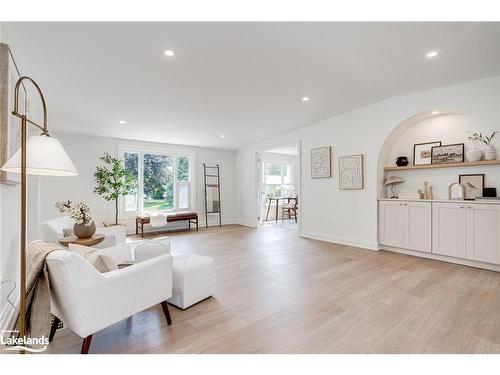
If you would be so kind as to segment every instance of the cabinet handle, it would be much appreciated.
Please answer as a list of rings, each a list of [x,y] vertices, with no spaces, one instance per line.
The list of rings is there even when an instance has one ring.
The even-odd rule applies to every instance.
[[[463,207],[465,206],[460,206],[461,209],[465,208]]]
[[[473,207],[469,205],[469,206],[466,207],[469,209],[471,209]]]

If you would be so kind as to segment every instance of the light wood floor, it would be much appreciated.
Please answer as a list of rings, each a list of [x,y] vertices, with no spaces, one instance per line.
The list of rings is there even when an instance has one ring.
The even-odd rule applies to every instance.
[[[268,227],[257,230],[235,225],[187,233],[171,234],[174,249],[213,257],[217,264],[217,295],[184,311],[170,307],[173,323],[169,328],[159,306],[136,315],[94,335],[90,352],[95,353],[500,353],[500,273],[381,251],[375,252],[318,241],[298,238],[295,231],[280,227]],[[68,329],[58,332],[48,351],[52,353],[79,353],[82,340]]]

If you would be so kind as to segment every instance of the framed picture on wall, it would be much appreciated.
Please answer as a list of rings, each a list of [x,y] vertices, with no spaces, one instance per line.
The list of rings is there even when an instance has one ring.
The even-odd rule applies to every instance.
[[[345,190],[358,190],[363,189],[363,155],[358,155],[343,156],[339,157],[339,188]]]
[[[413,161],[413,165],[426,165],[431,164],[432,160],[432,147],[441,146],[441,141],[437,141],[433,142],[428,142],[424,143],[414,144]]]
[[[432,147],[431,152],[431,157],[432,159],[431,164],[459,163],[464,162],[464,143],[457,144],[452,144],[448,145],[436,146]]]
[[[331,149],[330,145],[325,147],[322,147],[311,150],[311,178],[315,179],[318,178],[331,178]]]
[[[485,176],[484,174],[460,174],[459,177],[459,183],[463,185],[465,189],[464,200],[473,200],[483,195],[483,192]]]

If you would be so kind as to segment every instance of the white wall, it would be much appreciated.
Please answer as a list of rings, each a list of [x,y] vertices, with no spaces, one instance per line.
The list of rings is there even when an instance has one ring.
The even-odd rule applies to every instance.
[[[490,129],[500,129],[500,77],[487,79],[398,97],[365,107],[309,126],[239,150],[237,154],[238,209],[241,216],[240,220],[249,225],[256,225],[255,204],[255,152],[273,144],[297,141],[302,141],[302,185],[301,194],[302,236],[349,244],[373,249],[377,249],[377,198],[379,169],[378,160],[381,149],[386,139],[397,126],[410,117],[423,111],[431,111],[437,108],[457,108]],[[338,190],[338,156],[351,154],[365,154],[365,189],[360,191]],[[312,180],[309,176],[310,164],[310,149],[327,145],[333,146],[333,178]]]
[[[235,206],[235,189],[234,184],[235,152],[232,151],[144,142],[136,142],[105,137],[88,136],[65,133],[58,133],[54,135],[60,140],[79,172],[77,177],[55,177],[43,179],[40,184],[40,220],[42,221],[53,218],[59,215],[54,206],[55,202],[63,200],[84,201],[90,205],[92,213],[99,226],[103,221],[110,222],[114,221],[114,203],[106,201],[101,197],[93,192],[95,185],[94,172],[100,163],[99,158],[103,153],[108,152],[112,155],[117,155],[119,145],[132,145],[136,147],[150,147],[167,150],[171,147],[195,152],[196,194],[196,210],[199,214],[200,222],[204,223],[204,192],[202,163],[209,165],[219,164],[221,169],[221,180],[222,212],[223,223],[234,223],[237,216]],[[135,231],[134,219],[126,220],[130,232]],[[219,218],[212,214],[209,218],[209,223],[215,223]],[[185,223],[180,223],[183,227]]]

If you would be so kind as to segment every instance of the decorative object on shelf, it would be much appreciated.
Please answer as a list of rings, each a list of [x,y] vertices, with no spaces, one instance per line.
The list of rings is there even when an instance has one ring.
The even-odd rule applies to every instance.
[[[115,201],[115,221],[114,225],[120,225],[118,222],[118,204],[120,196],[123,196],[135,193],[137,185],[137,181],[130,171],[126,169],[122,160],[113,157],[108,153],[106,153],[99,158],[105,165],[101,167],[99,165],[94,175],[97,185],[94,190],[94,192],[102,196],[106,201]]]
[[[358,155],[343,156],[339,157],[339,188],[345,190],[350,190],[363,189],[364,176],[363,165],[363,155]]]
[[[464,185],[465,189],[465,193],[464,200],[472,200],[483,195],[484,182],[485,176],[484,174],[460,174],[459,177],[459,182]]]
[[[311,150],[311,178],[331,178],[331,149],[330,145],[325,147],[322,147]]]
[[[449,194],[448,199],[453,200],[464,200],[465,196],[465,187],[463,184],[459,183],[453,183],[449,185]]]
[[[432,186],[430,185],[429,185],[428,181],[424,181],[423,198],[427,200],[432,200],[433,198]]]
[[[432,156],[431,164],[458,163],[464,162],[464,146],[463,142],[458,144],[454,144],[438,146],[431,147],[431,158]]]
[[[471,135],[467,138],[471,141],[478,141],[484,143],[485,143],[486,147],[485,154],[485,160],[496,160],[497,156],[495,147],[491,144],[492,139],[493,139],[498,132],[499,131],[494,131],[490,136],[484,135],[481,134],[483,133],[475,133],[467,132]]]
[[[413,161],[413,165],[426,165],[431,164],[432,158],[432,147],[441,146],[441,141],[437,141],[433,142],[429,142],[425,143],[414,144]]]
[[[396,191],[395,186],[404,182],[404,180],[397,176],[391,176],[387,178],[384,184],[384,186],[390,186],[391,191],[392,195],[390,198],[391,199],[398,199],[398,196]]]
[[[20,147],[8,161],[1,167],[2,171],[20,175],[20,202],[19,259],[20,267],[19,274],[20,281],[19,285],[18,332],[17,337],[26,342],[26,327],[27,295],[26,284],[27,266],[26,259],[27,209],[27,175],[64,176],[77,176],[78,172],[59,141],[55,138],[49,136],[47,117],[47,109],[43,93],[37,83],[31,77],[23,76],[16,81],[14,91],[12,115],[21,120],[20,135]],[[22,96],[20,89],[24,89],[24,82],[31,83],[41,103],[43,125],[39,125],[23,112],[19,100]],[[30,125],[36,128],[42,134],[27,139],[28,131]],[[3,90],[5,82],[0,82],[0,86]],[[25,350],[21,348],[20,353],[24,354]]]
[[[419,199],[424,199],[424,194],[422,189],[418,189],[418,193]]]
[[[403,167],[408,165],[409,164],[408,157],[404,156],[398,156],[396,160],[396,165],[399,167]]]
[[[68,200],[63,202],[58,202],[54,205],[60,213],[69,213],[71,218],[75,220],[75,223],[73,229],[74,235],[80,239],[84,238],[88,238],[93,236],[96,230],[95,224],[90,213],[90,208],[84,202],[80,202],[75,204]]]
[[[490,198],[497,197],[497,193],[496,188],[485,188],[487,187],[483,188],[483,193],[482,197],[485,198]]]
[[[475,161],[481,161],[483,157],[483,153],[482,150],[478,150],[474,147],[467,151],[467,160],[470,161],[474,162]]]

